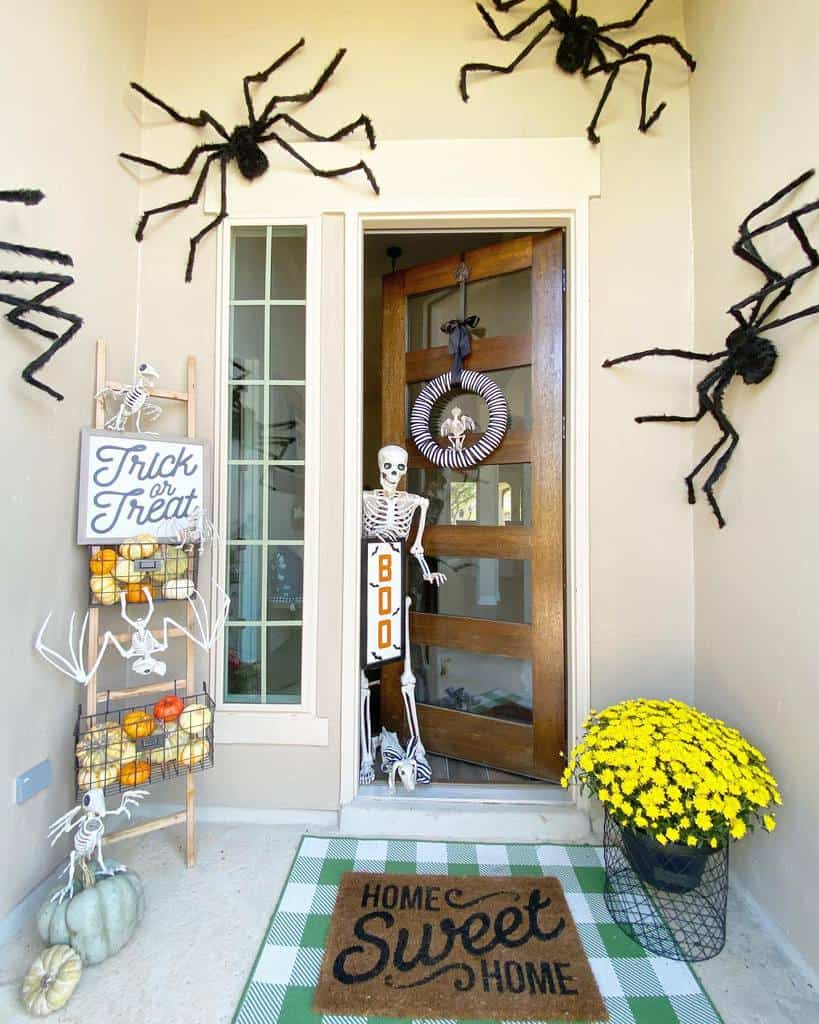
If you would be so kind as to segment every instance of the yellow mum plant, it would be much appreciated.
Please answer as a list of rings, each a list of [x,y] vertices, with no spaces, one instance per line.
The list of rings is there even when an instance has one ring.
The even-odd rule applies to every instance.
[[[745,740],[738,731],[682,702],[638,699],[623,701],[601,712],[592,711],[584,723],[585,737],[572,751],[561,781],[565,789],[572,780],[597,797],[620,826],[646,832],[662,844],[675,843],[706,850],[723,848],[731,839],[738,840],[759,824],[770,833],[777,825],[769,805],[781,803],[781,795],[762,753]]]

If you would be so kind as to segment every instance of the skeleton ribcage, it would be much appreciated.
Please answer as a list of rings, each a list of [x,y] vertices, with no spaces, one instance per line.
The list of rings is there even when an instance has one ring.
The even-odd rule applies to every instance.
[[[86,817],[80,825],[74,836],[74,849],[80,856],[89,857],[94,853],[98,839],[104,831],[104,825],[101,818],[95,817]]]
[[[147,398],[147,392],[141,386],[135,385],[129,388],[123,393],[122,402],[123,407],[130,413],[138,411],[144,404]]]
[[[363,492],[363,529],[365,537],[375,537],[389,541],[405,540],[409,534],[414,514],[418,506],[417,496],[400,492],[393,498],[388,498],[383,491]]]

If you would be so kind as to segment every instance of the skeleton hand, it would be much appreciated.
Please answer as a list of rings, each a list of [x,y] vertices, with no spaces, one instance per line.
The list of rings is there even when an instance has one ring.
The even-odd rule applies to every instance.
[[[373,784],[375,781],[374,763],[372,758],[362,760],[359,775],[359,781],[361,785],[366,785]]]
[[[119,814],[124,813],[130,821],[131,815],[129,807],[134,806],[138,806],[144,797],[150,794],[148,790],[127,790],[122,796],[120,806],[116,809],[107,813],[114,814]]]
[[[61,904],[64,900],[73,898],[74,890],[73,882],[67,884],[62,888],[56,891],[50,898],[50,902]]]
[[[423,575],[423,579],[433,585],[439,586],[446,582],[447,578],[446,575],[440,572],[430,572]]]

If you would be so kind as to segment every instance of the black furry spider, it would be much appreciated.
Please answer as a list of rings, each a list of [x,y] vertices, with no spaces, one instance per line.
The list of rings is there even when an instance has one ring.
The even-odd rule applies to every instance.
[[[37,334],[51,342],[48,348],[28,364],[22,371],[22,378],[32,386],[45,392],[59,401],[63,401],[64,395],[33,377],[34,373],[41,369],[57,351],[67,344],[84,324],[80,317],[47,304],[48,300],[72,284],[75,280],[71,275],[31,271],[0,271],[0,281],[4,282],[40,285],[45,284],[45,288],[27,299],[0,291],[0,302],[13,308],[6,315],[6,319],[17,327]],[[0,251],[53,262],[65,266],[73,266],[73,260],[69,255],[53,250],[41,249],[0,240]],[[20,203],[28,206],[40,204],[45,195],[39,190],[0,191],[0,202]],[[60,334],[26,318],[26,314],[32,313],[68,322],[68,326]]]
[[[697,422],[710,413],[720,429],[722,435],[685,478],[689,503],[695,503],[694,478],[712,461],[727,442],[702,487],[720,527],[726,524],[712,490],[726,468],[739,441],[739,435],[723,410],[723,396],[733,377],[738,375],[747,384],[759,384],[773,372],[778,353],[773,343],[761,335],[792,322],[819,313],[819,305],[814,305],[784,317],[771,320],[771,314],[791,293],[796,281],[815,270],[819,264],[819,254],[808,239],[800,219],[819,208],[819,200],[751,229],[750,221],[777,203],[813,176],[814,170],[808,170],[749,213],[739,226],[739,236],[732,248],[736,255],[759,270],[765,276],[765,283],[755,292],[733,305],[728,311],[738,324],[727,336],[725,349],[714,353],[700,353],[683,350],[655,348],[604,361],[603,366],[608,367],[650,356],[668,356],[710,362],[721,361],[697,384],[698,410],[694,415],[652,415],[636,417],[636,422]],[[756,246],[754,239],[786,224],[798,242],[808,262],[792,273],[784,275],[764,261]]]
[[[554,27],[562,36],[556,55],[556,64],[569,75],[580,72],[584,78],[603,73],[608,76],[593,117],[587,128],[587,137],[595,144],[600,141],[596,131],[597,123],[621,68],[629,64],[640,63],[644,65],[639,130],[644,133],[657,121],[666,105],[664,101],[649,115],[647,111],[648,93],[653,64],[651,56],[640,51],[649,46],[667,45],[673,48],[693,72],[696,66],[695,60],[674,36],[656,35],[640,39],[627,46],[607,35],[612,31],[632,28],[655,0],[645,0],[635,15],[628,19],[601,25],[592,17],[578,13],[578,0],[571,0],[568,10],[557,0],[550,0],[508,31],[501,32],[488,10],[481,4],[477,4],[479,12],[495,36],[504,41],[512,39],[544,16],[551,19],[530,41],[512,62],[505,66],[482,63],[464,64],[460,71],[460,92],[464,103],[469,99],[466,86],[467,73],[477,71],[510,74]],[[496,11],[507,12],[524,0],[491,0]],[[614,57],[606,56],[605,46],[614,52]]]
[[[316,97],[333,74],[347,50],[340,49],[309,91],[299,94],[273,96],[257,117],[250,91],[250,83],[264,82],[305,44],[303,37],[265,70],[243,77],[243,90],[249,123],[236,126],[230,134],[208,111],[201,110],[197,117],[184,116],[137,83],[131,83],[132,88],[178,121],[196,127],[211,126],[224,141],[196,146],[180,166],[172,167],[133,154],[121,153],[121,157],[169,174],[188,175],[200,155],[207,154],[192,192],[187,198],[146,211],[141,217],[136,232],[136,241],[142,241],[147,224],[152,215],[196,204],[212,164],[218,159],[221,179],[221,205],[219,215],[191,238],[185,280],[191,281],[197,244],[227,216],[226,173],[228,165],[235,159],[243,178],[252,180],[264,174],[270,164],[261,146],[265,142],[274,142],[317,176],[328,178],[341,176],[359,170],[363,171],[377,195],[379,188],[371,169],[363,160],[349,166],[327,170],[315,167],[272,128],[277,124],[286,125],[313,141],[325,142],[338,141],[363,125],[371,150],[376,144],[373,125],[365,114],[328,136],[317,134],[286,113],[274,113],[281,103],[308,103]]]

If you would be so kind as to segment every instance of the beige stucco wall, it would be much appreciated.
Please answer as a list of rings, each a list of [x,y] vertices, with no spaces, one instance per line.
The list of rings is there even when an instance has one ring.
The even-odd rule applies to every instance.
[[[819,936],[808,908],[816,893],[815,871],[819,852],[816,724],[816,666],[819,655],[816,581],[819,576],[819,550],[814,537],[819,484],[814,454],[816,431],[814,383],[819,373],[819,327],[815,318],[771,332],[781,354],[773,375],[756,388],[735,380],[725,403],[742,440],[719,488],[720,500],[728,525],[720,532],[704,507],[695,514],[696,598],[696,696],[699,704],[743,729],[768,756],[785,800],[775,837],[756,836],[736,848],[733,869],[800,950],[819,968]],[[733,323],[723,310],[758,286],[761,278],[729,252],[738,224],[746,212],[804,170],[817,165],[812,105],[819,90],[815,43],[819,29],[819,8],[810,0],[791,0],[785,18],[781,8],[760,0],[689,0],[686,10],[689,39],[702,60],[692,88],[692,175],[695,252],[696,348],[717,351]],[[798,285],[783,313],[819,303],[819,279]],[[796,244],[777,238],[764,251],[797,266]],[[711,426],[697,431],[696,451],[705,451],[716,437]],[[804,202],[819,197],[816,178],[800,192]],[[814,237],[815,217],[805,222]]]
[[[688,367],[646,368],[643,373],[607,373],[597,368],[605,356],[645,344],[689,344],[691,275],[687,74],[677,60],[658,52],[654,95],[670,103],[655,131],[647,138],[636,131],[640,77],[623,75],[604,118],[602,147],[603,193],[591,213],[592,463],[591,568],[593,701],[599,705],[629,694],[692,696],[692,525],[679,482],[691,458],[691,436],[636,427],[631,418],[648,404],[666,405],[689,393]],[[595,105],[599,86],[566,77],[555,68],[552,44],[530,57],[515,76],[472,82],[472,101],[465,107],[457,93],[457,67],[467,59],[509,59],[514,50],[492,40],[470,2],[427,0],[388,5],[315,0],[302,8],[250,0],[150,3],[144,83],[183,112],[209,109],[229,127],[243,118],[241,76],[264,66],[302,35],[308,39],[306,50],[281,75],[275,88],[305,88],[341,45],[349,54],[320,98],[300,113],[311,128],[330,130],[366,110],[382,139],[467,137],[582,136]],[[201,211],[156,221],[143,246],[140,334],[143,353],[173,373],[187,351],[198,353],[202,378],[202,433],[211,433],[217,243],[213,237],[201,246],[194,283],[182,282],[188,236],[205,224]],[[338,798],[339,632],[321,639],[325,670],[319,672],[319,705],[331,719],[330,748],[219,747],[217,769],[201,781],[203,800],[247,806],[335,808]],[[145,105],[143,152],[171,162],[181,159],[200,136]],[[339,364],[324,362],[324,449],[337,460],[342,423]],[[321,559],[322,616],[340,614],[342,565],[337,557]],[[644,31],[683,34],[681,0],[659,0],[644,19]],[[147,176],[142,192],[143,208],[180,197],[186,183]],[[340,361],[339,309],[325,308],[323,356]],[[589,12],[607,19],[634,13],[632,0],[588,3]],[[337,555],[341,540],[341,518],[333,516],[324,527],[327,551]],[[339,275],[342,251],[339,237],[330,274]]]
[[[0,93],[3,97],[2,188],[38,187],[48,196],[38,207],[0,205],[0,239],[67,251],[74,256],[77,284],[58,297],[59,306],[84,316],[87,325],[40,375],[66,395],[61,404],[25,385],[18,374],[42,345],[0,319],[0,432],[4,478],[0,647],[3,653],[0,728],[0,917],[44,876],[58,858],[44,840],[48,823],[73,805],[74,788],[70,772],[73,724],[81,690],[35,657],[31,641],[48,608],[55,608],[55,625],[62,631],[71,608],[82,608],[86,600],[82,553],[74,544],[78,430],[90,417],[94,339],[100,335],[123,347],[132,339],[135,308],[135,249],[129,236],[137,207],[138,192],[131,178],[119,172],[114,154],[117,148],[138,146],[139,126],[123,103],[127,78],[140,75],[144,46],[144,6],[141,0],[71,0],[50,0],[7,12],[3,19],[3,57],[0,61]],[[51,788],[19,807],[14,804],[12,779],[49,756],[55,776]],[[1,254],[2,269],[49,269],[46,264]]]

